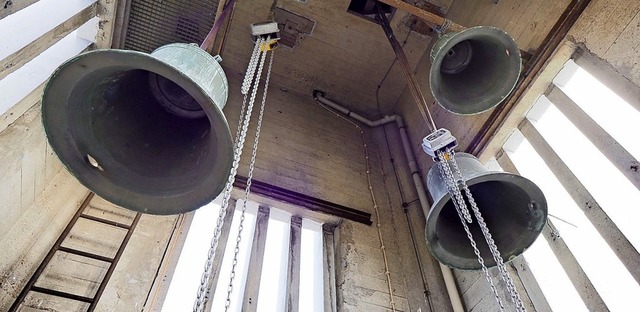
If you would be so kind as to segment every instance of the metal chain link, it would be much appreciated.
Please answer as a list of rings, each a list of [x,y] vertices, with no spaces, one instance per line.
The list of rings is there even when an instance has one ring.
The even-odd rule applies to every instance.
[[[441,173],[445,179],[449,192],[452,197],[452,201],[456,210],[472,247],[486,278],[489,283],[497,303],[499,304],[499,311],[504,312],[504,305],[500,297],[486,266],[475,241],[466,223],[472,223],[467,218],[462,211],[468,211],[466,204],[463,198],[449,166],[449,159],[454,159],[450,152],[445,153],[439,150],[437,154],[439,161],[438,165]]]
[[[252,100],[246,110],[246,115],[240,114],[240,118],[238,129],[240,134],[236,133],[236,140],[234,146],[234,157],[232,167],[225,186],[220,210],[213,236],[211,242],[204,268],[193,309],[194,312],[202,312],[208,299],[208,295],[212,286],[210,282],[212,266],[221,232],[222,227],[227,211],[232,188],[239,165],[240,159],[250,120],[253,107]],[[254,61],[250,61],[249,67],[247,71],[254,71],[253,67],[255,66]],[[246,103],[246,94],[243,103],[242,112],[244,112],[244,103]],[[257,40],[256,45],[262,44],[262,40]],[[254,52],[260,51],[254,48]],[[252,60],[254,59],[252,54]]]
[[[235,270],[238,262],[238,257],[242,235],[248,199],[249,197],[256,157],[263,117],[267,94],[273,59],[273,53],[272,51],[266,75],[263,94],[254,141],[247,180],[247,185],[245,189],[245,197],[243,203],[238,231],[232,264],[230,279],[227,290],[227,295],[225,303],[225,311],[229,310],[231,303],[231,297],[233,290],[233,282],[236,274]],[[261,56],[260,60],[260,64],[256,74],[255,84],[253,86],[250,106],[254,102],[258,89],[266,56],[269,51],[264,51]],[[270,39],[268,36],[267,41]]]
[[[258,53],[261,45],[265,42],[263,38],[259,37],[256,41],[251,57],[247,71],[246,70],[245,75],[241,89],[241,93],[246,96],[252,84],[254,78],[258,60],[260,53]]]
[[[464,191],[468,201],[482,231],[484,238],[488,245],[502,278],[505,283],[510,296],[518,312],[527,311],[523,303],[507,270],[503,260],[493,238],[492,237],[487,226],[473,197],[471,192],[463,178],[459,168],[455,159],[455,151],[451,150],[450,152],[451,158],[451,164],[455,173],[460,179],[460,185]]]

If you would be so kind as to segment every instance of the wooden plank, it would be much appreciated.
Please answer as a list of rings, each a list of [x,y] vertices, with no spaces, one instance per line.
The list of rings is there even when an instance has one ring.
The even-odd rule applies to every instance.
[[[584,271],[556,229],[552,221],[548,219],[547,224],[543,229],[542,234],[546,240],[570,279],[572,283],[587,307],[593,308],[596,311],[608,311],[606,305],[600,296]],[[534,147],[539,146],[544,140],[526,118],[521,125],[520,129],[525,137]],[[540,155],[546,160],[549,155]]]
[[[517,272],[517,276],[524,287],[527,296],[533,304],[534,308],[529,310],[540,312],[551,312],[552,310],[535,277],[529,267],[524,257],[518,257],[509,263],[510,267]]]
[[[119,0],[98,0],[97,5],[97,11],[99,12],[99,16],[100,20],[95,42],[96,48],[101,49],[106,49],[111,48],[113,41],[116,22],[117,7]]]
[[[640,254],[613,221],[608,217],[606,213],[589,192],[541,135],[529,121],[525,119],[520,128],[522,132],[545,162],[578,206],[618,257],[636,281],[640,283]],[[507,157],[505,152],[503,157]]]
[[[97,4],[93,3],[67,20],[44,34],[19,50],[9,55],[0,62],[0,79],[2,79],[27,63],[80,26],[96,15]]]
[[[530,21],[529,19],[529,27],[521,36],[519,42],[523,45],[520,47],[524,50],[535,50],[539,47],[569,3],[569,0],[565,0],[561,1],[554,1],[550,3],[547,1],[541,1],[540,5],[535,9],[536,13]]]
[[[270,211],[269,207],[260,205],[258,211],[256,224],[256,228],[254,232],[253,245],[250,256],[246,284],[243,299],[242,311],[251,312],[257,311],[260,282],[261,275],[263,267],[263,263]]]
[[[227,212],[225,216],[220,236],[212,264],[211,276],[209,284],[209,288],[211,292],[206,294],[207,298],[204,311],[211,312],[212,310],[212,298],[216,291],[216,287],[220,276],[222,262],[228,241],[232,222],[237,203],[237,199],[231,198],[228,205]]]
[[[335,228],[335,225],[325,223],[323,226],[323,242],[324,246],[323,251],[323,258],[324,296],[324,303],[325,311],[332,312],[337,312],[336,282],[335,269],[336,260],[335,255],[334,236],[333,232]]]
[[[379,1],[388,5],[396,8],[410,13],[421,18],[429,23],[437,25],[445,25],[445,18],[423,9],[403,1],[397,0],[381,0]],[[466,28],[454,22],[453,21],[449,28],[452,32],[458,32]]]
[[[636,169],[640,162],[623,147],[590,117],[574,102],[563,92],[558,87],[553,87],[547,94],[548,99],[594,144],[637,189],[640,190],[640,172]]]
[[[300,276],[301,239],[302,219],[298,216],[292,216],[291,220],[290,239],[290,249],[287,279],[286,302],[286,312],[298,312],[299,308],[299,298]]]

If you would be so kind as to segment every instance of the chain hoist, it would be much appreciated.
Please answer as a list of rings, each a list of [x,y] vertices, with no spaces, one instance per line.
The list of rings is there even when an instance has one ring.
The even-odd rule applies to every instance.
[[[483,272],[490,286],[500,311],[504,311],[504,305],[499,295],[496,287],[490,275],[471,232],[467,224],[473,223],[472,212],[475,218],[492,255],[496,263],[502,279],[505,283],[508,292],[518,312],[522,312],[527,311],[507,270],[499,251],[473,196],[460,170],[456,161],[454,148],[457,146],[457,141],[448,130],[441,128],[424,138],[422,146],[425,152],[434,158],[438,167],[440,174],[446,183],[447,188],[454,206]],[[470,212],[467,206],[467,201],[472,210]]]
[[[194,312],[202,312],[206,306],[213,286],[211,277],[213,262],[224,222],[225,217],[229,209],[233,211],[234,207],[229,207],[231,193],[239,165],[258,89],[267,52],[276,49],[278,37],[272,38],[270,33],[262,35],[254,35],[256,39],[255,44],[241,88],[243,99],[236,135],[233,164],[224,190],[220,210],[208,253],[193,309]],[[257,153],[257,149],[264,111],[269,80],[273,59],[273,52],[272,52],[268,67],[256,133],[252,150],[252,154],[247,184],[245,191],[245,200],[243,205],[240,226],[235,249],[231,276],[227,291],[227,297],[224,310],[227,311],[230,305],[230,298],[233,288],[233,282],[243,224],[244,214],[246,210],[246,204],[250,191],[251,181]],[[274,28],[272,23],[270,27]]]

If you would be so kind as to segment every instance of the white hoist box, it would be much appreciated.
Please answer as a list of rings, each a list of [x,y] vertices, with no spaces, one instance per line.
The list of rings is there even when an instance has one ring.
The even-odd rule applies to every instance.
[[[422,145],[424,151],[429,155],[435,158],[437,151],[441,150],[452,149],[457,146],[457,141],[455,137],[453,137],[450,131],[444,128],[440,128],[427,136],[423,138]]]

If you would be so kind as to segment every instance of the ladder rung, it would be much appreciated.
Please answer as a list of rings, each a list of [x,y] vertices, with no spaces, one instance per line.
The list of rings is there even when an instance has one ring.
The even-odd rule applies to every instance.
[[[83,213],[83,214],[80,215],[80,217],[102,223],[125,229],[130,229],[130,225],[125,224],[105,219],[89,215]]]
[[[61,251],[81,256],[106,262],[111,263],[115,260],[114,259],[107,257],[95,254],[94,254],[79,250],[66,247],[60,246],[58,250]]]
[[[36,286],[32,286],[31,289],[33,291],[45,294],[61,297],[84,302],[89,303],[91,303],[95,300],[92,298],[86,297],[68,293],[50,289],[43,288]]]

